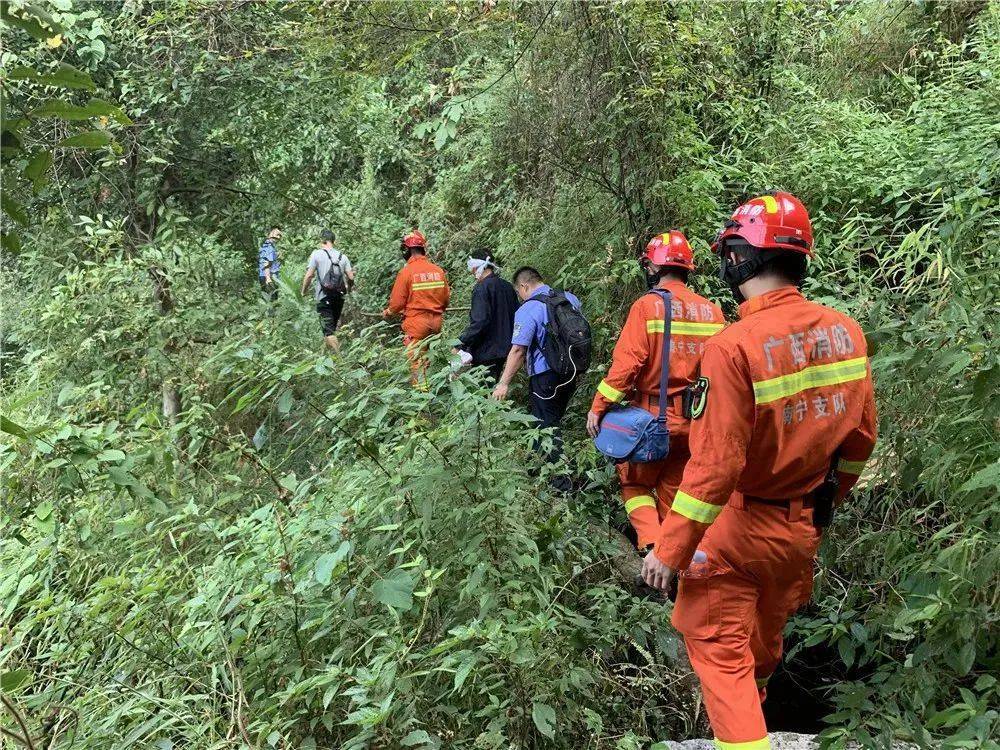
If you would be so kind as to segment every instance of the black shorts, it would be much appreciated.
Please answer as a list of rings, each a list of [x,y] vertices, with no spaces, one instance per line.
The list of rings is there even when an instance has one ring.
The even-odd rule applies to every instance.
[[[325,336],[333,335],[338,327],[344,303],[344,296],[341,294],[329,294],[318,302],[316,308],[321,319],[323,334]]]

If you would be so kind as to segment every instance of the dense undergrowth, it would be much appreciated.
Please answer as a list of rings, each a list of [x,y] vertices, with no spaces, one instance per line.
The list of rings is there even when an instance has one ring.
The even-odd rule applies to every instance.
[[[398,266],[397,235],[417,220],[464,302],[470,285],[463,259],[478,243],[492,243],[509,269],[528,261],[584,299],[605,362],[629,302],[642,290],[634,255],[651,231],[677,225],[689,234],[705,272],[693,283],[734,311],[713,274],[707,243],[730,209],[745,196],[782,187],[809,205],[819,241],[806,293],[857,316],[870,337],[880,413],[880,445],[862,484],[823,547],[814,602],[794,621],[789,668],[813,652],[837,653],[818,678],[835,705],[824,738],[882,747],[899,737],[926,747],[995,747],[998,657],[1000,425],[1000,7],[996,2],[827,4],[784,2],[699,4],[507,3],[56,3],[48,9],[62,36],[4,28],[3,442],[0,559],[0,672],[2,687],[40,747],[639,747],[704,731],[663,608],[630,597],[607,565],[612,546],[598,530],[618,489],[581,432],[598,364],[567,416],[569,460],[588,486],[572,498],[554,497],[530,451],[530,425],[518,410],[489,401],[473,376],[448,380],[444,353],[463,316],[449,316],[428,393],[411,391],[394,329],[373,321]],[[294,290],[319,229],[331,225],[360,273],[339,359],[324,356],[314,313]],[[253,259],[260,234],[273,221],[286,226],[284,289],[272,311],[256,296]],[[96,89],[47,87],[16,68],[57,74],[60,60],[90,74]],[[82,132],[100,132],[88,150],[54,145]],[[77,105],[102,97],[90,114],[44,104],[57,96]],[[0,728],[24,732],[7,710]]]

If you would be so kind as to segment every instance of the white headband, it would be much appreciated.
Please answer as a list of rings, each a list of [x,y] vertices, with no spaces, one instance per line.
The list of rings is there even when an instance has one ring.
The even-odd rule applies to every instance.
[[[473,273],[479,278],[485,268],[497,268],[497,266],[493,263],[491,258],[488,255],[486,259],[469,258],[467,264],[468,270]]]

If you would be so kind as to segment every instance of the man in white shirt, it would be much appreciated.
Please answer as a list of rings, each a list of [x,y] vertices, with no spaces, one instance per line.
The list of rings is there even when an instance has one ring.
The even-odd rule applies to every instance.
[[[355,275],[353,268],[347,256],[334,247],[335,235],[331,230],[324,230],[321,234],[322,246],[311,253],[300,291],[304,297],[307,293],[310,282],[314,281],[314,291],[317,312],[320,316],[325,343],[335,352],[339,352],[339,343],[335,334],[343,308],[345,295],[353,287]]]

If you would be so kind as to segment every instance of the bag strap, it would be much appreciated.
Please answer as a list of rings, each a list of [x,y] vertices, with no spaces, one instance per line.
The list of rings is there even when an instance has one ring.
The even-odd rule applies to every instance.
[[[672,309],[672,294],[668,291],[660,289],[651,290],[662,298],[664,305],[664,329],[661,353],[661,369],[659,389],[659,408],[658,421],[665,422],[667,407],[667,390],[669,374]]]
[[[552,294],[539,292],[528,299],[526,303],[532,301],[536,301],[543,305],[546,309],[546,317],[545,328],[548,328],[552,322],[549,310],[551,306]],[[529,345],[527,354],[529,375],[533,375],[531,364],[534,358],[534,352],[540,349],[539,345],[535,343],[537,337],[533,337]]]
[[[324,253],[327,257],[330,263],[331,267],[336,266],[340,269],[341,276],[346,276],[345,272],[341,263],[343,258],[343,254],[338,249],[338,260],[336,261],[333,260],[326,248],[320,248]]]

